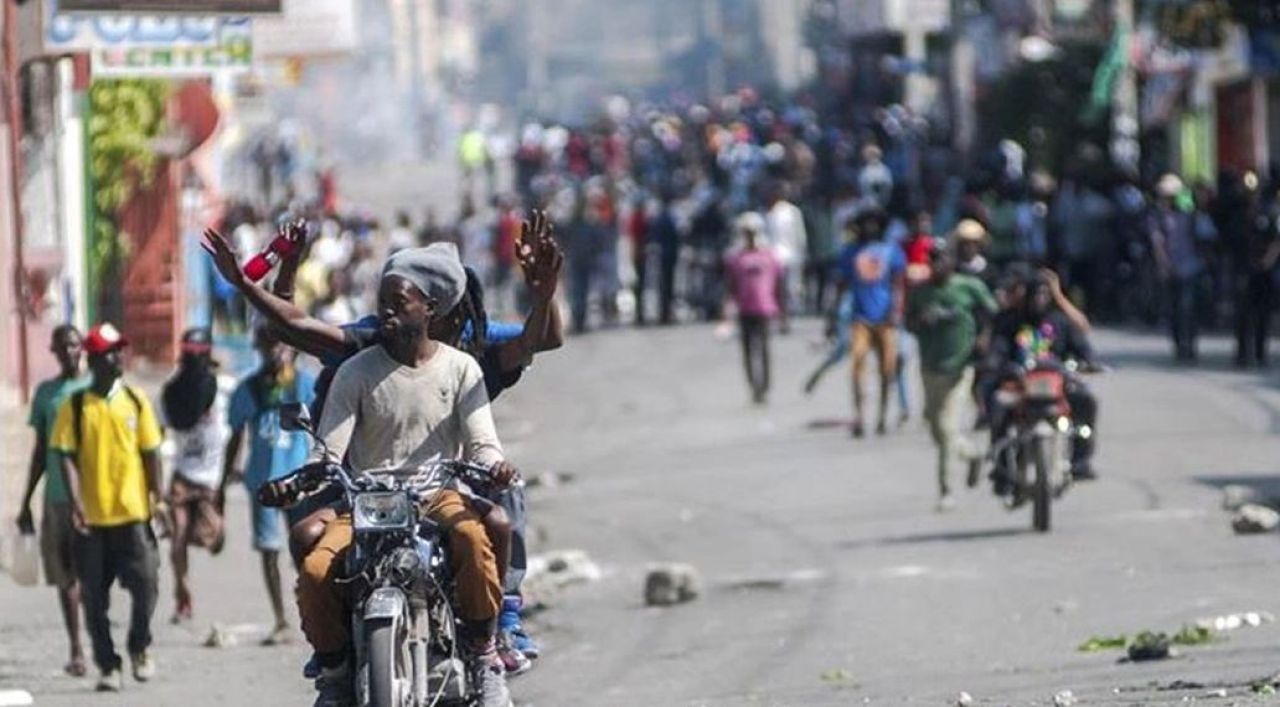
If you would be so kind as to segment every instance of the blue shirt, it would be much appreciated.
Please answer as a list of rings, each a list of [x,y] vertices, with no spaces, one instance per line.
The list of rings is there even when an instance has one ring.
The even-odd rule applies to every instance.
[[[260,373],[256,373],[241,381],[233,393],[228,412],[228,422],[233,431],[248,427],[250,450],[244,473],[246,485],[252,492],[268,481],[284,476],[305,464],[310,452],[310,441],[305,433],[283,431],[280,426],[279,408],[281,404],[295,402],[310,404],[314,399],[315,377],[298,369],[292,388],[278,392],[278,400],[270,400],[277,395],[262,385]]]
[[[864,244],[848,244],[841,250],[837,265],[840,278],[850,289],[853,302],[854,320],[874,324],[886,323],[892,310],[894,280],[905,272],[906,260],[904,252],[896,243],[881,241]]]

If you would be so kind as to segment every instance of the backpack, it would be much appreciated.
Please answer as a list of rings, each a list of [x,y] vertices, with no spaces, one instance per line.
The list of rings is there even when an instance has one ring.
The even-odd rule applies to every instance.
[[[74,393],[71,398],[71,404],[74,425],[73,427],[74,437],[77,449],[79,448],[83,418],[83,410],[85,390],[81,390]],[[133,403],[140,418],[142,413],[143,407],[140,397],[130,386],[124,385],[123,389]]]

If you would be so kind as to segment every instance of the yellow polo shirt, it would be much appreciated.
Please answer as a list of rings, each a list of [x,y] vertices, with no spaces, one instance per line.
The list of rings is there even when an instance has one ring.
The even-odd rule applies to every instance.
[[[84,391],[80,431],[76,433],[72,397],[68,396],[59,408],[50,438],[50,448],[72,457],[79,475],[80,495],[86,521],[90,526],[114,526],[149,520],[151,513],[146,475],[140,453],[157,450],[162,441],[162,434],[147,397],[134,389],[137,404],[125,389],[124,384],[118,382],[105,399],[91,390]]]

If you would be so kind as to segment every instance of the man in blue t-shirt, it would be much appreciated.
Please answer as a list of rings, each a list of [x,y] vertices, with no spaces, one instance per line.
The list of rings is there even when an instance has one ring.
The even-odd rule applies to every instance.
[[[284,344],[264,325],[255,330],[254,343],[261,360],[261,367],[235,387],[228,409],[228,422],[232,432],[226,451],[223,476],[219,497],[223,498],[228,480],[234,476],[243,440],[248,436],[249,451],[242,475],[250,498],[254,548],[261,554],[263,574],[275,616],[274,628],[263,644],[270,645],[286,642],[290,636],[285,613],[278,561],[280,551],[284,548],[287,528],[285,515],[280,509],[264,507],[258,500],[257,491],[267,482],[287,475],[306,463],[310,450],[310,441],[304,433],[282,431],[280,423],[280,407],[287,403],[298,402],[308,404],[313,401],[315,380],[311,375],[294,367],[295,351]]]
[[[846,296],[852,297],[853,321],[851,335],[853,365],[854,417],[851,431],[856,438],[864,435],[862,375],[868,354],[874,350],[878,359],[881,378],[877,428],[877,434],[885,434],[889,395],[893,387],[896,367],[898,326],[902,319],[905,285],[906,257],[900,246],[884,238],[888,218],[882,210],[873,208],[860,212],[852,222],[857,238],[842,249],[837,261],[839,290],[837,301]]]

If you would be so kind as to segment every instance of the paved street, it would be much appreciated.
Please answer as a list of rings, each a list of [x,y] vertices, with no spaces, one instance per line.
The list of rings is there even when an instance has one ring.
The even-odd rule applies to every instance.
[[[1207,342],[1201,370],[1172,369],[1163,338],[1117,333],[1098,335],[1101,356],[1117,370],[1094,380],[1102,405],[1098,483],[1074,489],[1055,510],[1055,531],[1046,537],[1030,533],[1029,509],[1008,514],[984,488],[961,495],[958,512],[936,516],[931,449],[917,417],[896,434],[854,442],[837,423],[848,418],[847,373],[835,370],[810,399],[799,388],[817,354],[809,347],[818,325],[807,321],[795,335],[775,340],[774,395],[769,408],[750,406],[735,342],[718,341],[709,327],[610,332],[572,340],[563,352],[544,358],[498,406],[499,428],[512,458],[529,473],[573,474],[571,483],[531,492],[538,550],[582,548],[604,569],[604,579],[558,596],[533,622],[547,652],[535,673],[514,683],[518,703],[529,705],[833,705],[874,703],[948,704],[963,689],[979,704],[1049,704],[1057,692],[1070,689],[1081,704],[1165,704],[1226,689],[1221,705],[1251,701],[1249,681],[1280,671],[1280,623],[1232,632],[1213,645],[1185,649],[1181,658],[1149,664],[1120,664],[1118,652],[1084,654],[1075,648],[1092,635],[1174,630],[1199,618],[1246,610],[1280,611],[1280,544],[1275,536],[1234,537],[1217,488],[1240,480],[1280,495],[1280,392],[1275,377],[1229,371],[1226,341]],[[58,676],[64,643],[52,591],[19,589],[0,577],[0,689],[30,689],[40,705],[305,704],[310,690],[298,675],[305,649],[257,647],[269,613],[248,540],[245,498],[233,497],[229,548],[223,557],[195,557],[196,626],[158,628],[159,680],[106,699],[87,694],[93,683]],[[697,602],[669,609],[644,609],[640,586],[649,563],[687,561],[702,570],[706,590]],[[242,631],[240,645],[217,650],[199,646],[214,620]],[[167,574],[158,619],[173,610]],[[124,597],[114,605],[122,634]]]

